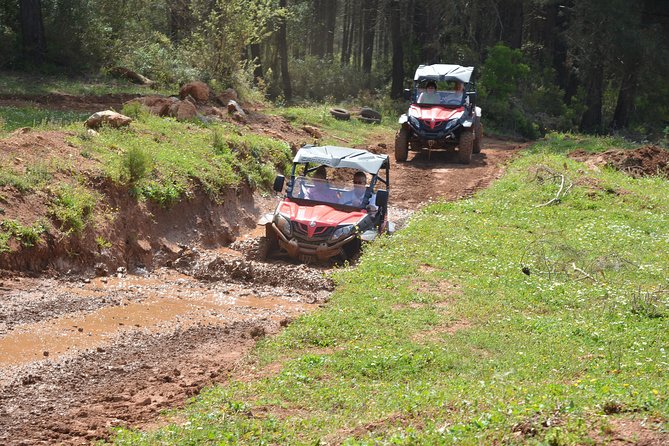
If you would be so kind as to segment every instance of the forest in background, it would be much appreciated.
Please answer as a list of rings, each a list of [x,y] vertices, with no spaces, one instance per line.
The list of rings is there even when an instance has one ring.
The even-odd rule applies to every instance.
[[[669,6],[665,0],[449,0],[118,0],[1,0],[0,9],[0,69],[33,73],[61,73],[74,76],[99,74],[119,65],[133,70],[168,88],[193,80],[203,80],[215,87],[235,87],[244,98],[263,97],[280,104],[313,101],[330,103],[363,102],[397,114],[405,105],[401,90],[409,87],[415,68],[422,63],[450,63],[477,67],[477,90],[488,128],[534,138],[550,130],[615,133],[634,138],[666,141],[669,130]]]

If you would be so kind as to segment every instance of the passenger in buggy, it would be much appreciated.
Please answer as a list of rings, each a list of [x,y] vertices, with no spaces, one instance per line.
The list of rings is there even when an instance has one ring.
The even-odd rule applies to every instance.
[[[307,190],[307,198],[311,200],[332,203],[336,203],[338,200],[337,192],[331,189],[327,179],[327,172],[325,166],[321,165],[316,170],[312,178],[314,183],[313,187]]]

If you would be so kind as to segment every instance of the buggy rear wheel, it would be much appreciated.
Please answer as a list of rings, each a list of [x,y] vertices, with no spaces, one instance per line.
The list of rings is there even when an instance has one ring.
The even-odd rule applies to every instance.
[[[467,128],[462,130],[459,141],[458,161],[462,164],[470,164],[471,160],[474,143],[474,136],[473,132],[471,128]]]
[[[483,135],[483,127],[480,118],[476,118],[474,125],[474,133],[473,154],[477,154],[481,152],[481,148]]]
[[[407,160],[409,145],[409,133],[406,128],[402,127],[396,135],[394,153],[396,162],[403,162]]]

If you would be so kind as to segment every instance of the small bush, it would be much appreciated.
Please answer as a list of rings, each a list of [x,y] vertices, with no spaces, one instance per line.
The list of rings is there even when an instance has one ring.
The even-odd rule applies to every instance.
[[[63,184],[58,187],[54,192],[54,197],[50,205],[50,213],[55,219],[61,223],[61,229],[68,232],[79,233],[84,229],[97,202],[96,197],[88,190],[82,187]]]
[[[661,318],[666,316],[667,312],[667,304],[663,301],[662,296],[668,294],[669,290],[647,291],[645,292],[639,289],[632,293],[630,300],[630,311],[634,314],[650,318]]]
[[[145,122],[150,113],[149,109],[138,101],[132,101],[123,105],[122,114],[141,122]]]
[[[187,192],[187,185],[169,181],[167,182],[149,181],[136,189],[136,194],[157,203],[161,206],[167,208],[177,201]]]
[[[99,249],[105,249],[110,248],[112,247],[112,243],[101,236],[97,236],[96,239],[96,243]]]
[[[9,251],[9,247],[8,243],[10,238],[14,237],[25,247],[32,247],[40,241],[42,232],[43,234],[46,230],[45,225],[40,222],[37,222],[30,226],[25,226],[15,220],[3,220],[0,224],[0,253]]]
[[[131,184],[135,184],[144,178],[151,168],[152,161],[150,155],[140,147],[132,145],[123,155],[121,161],[121,178]]]

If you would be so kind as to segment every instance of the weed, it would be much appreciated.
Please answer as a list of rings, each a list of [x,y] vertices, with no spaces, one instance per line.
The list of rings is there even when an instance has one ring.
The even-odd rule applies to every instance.
[[[630,300],[630,311],[634,314],[645,317],[652,318],[661,318],[666,317],[668,308],[665,296],[669,294],[669,290],[660,289],[655,291],[642,291],[641,286],[638,289],[631,293]]]
[[[132,101],[125,104],[124,105],[121,113],[138,121],[143,122],[147,120],[150,115],[150,110],[145,106],[138,101]]]
[[[49,212],[60,224],[61,230],[77,234],[82,232],[89,220],[92,212],[97,202],[97,198],[92,192],[85,188],[80,186],[73,186],[66,184],[59,184],[53,191],[53,198],[49,207]]]
[[[7,220],[0,221],[0,245],[0,252],[8,252],[9,250],[8,242],[11,237],[15,237],[24,247],[31,247],[38,243],[41,239],[41,235],[46,231],[46,226],[41,222],[37,222],[30,226],[25,226],[15,220]]]
[[[113,247],[112,243],[101,236],[97,236],[96,239],[96,243],[99,249],[107,249]]]
[[[151,168],[151,157],[146,150],[136,145],[132,145],[123,155],[121,161],[122,165],[121,169],[122,173],[122,178],[132,185],[137,183],[145,177],[147,173]]]

